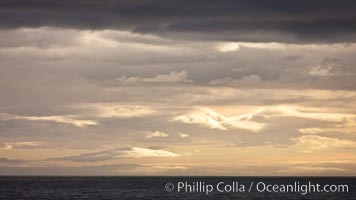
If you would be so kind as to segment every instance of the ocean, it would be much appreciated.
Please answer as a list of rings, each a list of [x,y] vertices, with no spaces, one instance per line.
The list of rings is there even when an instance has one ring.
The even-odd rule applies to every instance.
[[[86,177],[36,176],[0,176],[0,200],[79,200],[108,200],[131,199],[236,199],[262,199],[266,200],[291,199],[308,199],[339,200],[356,199],[356,178],[338,177],[135,177]],[[316,193],[318,183],[320,190]]]

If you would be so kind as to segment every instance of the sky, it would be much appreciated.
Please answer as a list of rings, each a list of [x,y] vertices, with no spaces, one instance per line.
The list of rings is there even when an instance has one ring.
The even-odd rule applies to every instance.
[[[2,0],[0,7],[0,175],[147,175],[284,176],[297,175],[320,176],[356,176],[356,2],[352,0],[138,0],[75,0]]]

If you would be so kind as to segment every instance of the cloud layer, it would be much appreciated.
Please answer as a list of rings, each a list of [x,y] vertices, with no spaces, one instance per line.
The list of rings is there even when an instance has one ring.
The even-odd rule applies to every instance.
[[[102,1],[84,0],[71,1],[29,0],[15,0],[0,2],[0,94],[0,175],[277,175],[355,175],[356,135],[356,85],[355,2],[346,0],[337,1],[327,0],[268,0],[176,1],[158,0],[120,1],[106,0]]]
[[[1,28],[52,26],[79,29],[123,29],[141,33],[150,33],[178,38],[198,38],[202,39],[271,42],[295,42],[299,43],[312,42],[337,42],[354,41],[355,31],[354,24],[356,17],[354,13],[356,5],[353,1],[345,0],[338,1],[332,0],[292,0],[288,1],[280,0],[226,0],[222,1],[206,0],[191,1],[163,0],[118,1],[108,0],[101,1],[87,0],[79,0],[74,3],[68,0],[63,1],[37,0],[2,1],[0,5]],[[51,12],[50,7],[56,7],[56,12]]]

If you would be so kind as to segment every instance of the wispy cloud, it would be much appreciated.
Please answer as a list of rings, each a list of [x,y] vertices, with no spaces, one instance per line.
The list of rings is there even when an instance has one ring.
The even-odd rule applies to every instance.
[[[83,154],[75,156],[71,156],[58,158],[50,158],[47,160],[61,160],[65,161],[82,162],[92,162],[109,160],[123,158],[133,158],[154,157],[175,157],[180,156],[179,154],[171,152],[166,150],[137,147],[128,147],[130,148],[113,149],[91,153]]]
[[[1,157],[0,158],[0,164],[15,164],[24,163],[28,161],[17,159],[9,159]]]
[[[44,121],[60,123],[69,124],[79,127],[84,127],[97,124],[95,121],[91,120],[76,119],[77,116],[73,115],[52,116],[28,116],[14,115],[3,113],[0,114],[0,119],[5,121],[8,120],[20,120],[39,121]]]
[[[270,107],[265,107],[260,109],[257,113],[264,114],[269,117],[279,117],[283,116],[286,117],[290,116],[291,117],[295,117],[311,119],[326,121],[333,122],[350,122],[355,121],[356,117],[356,115],[354,114],[349,114],[332,112],[325,110],[305,107],[291,106],[268,106]]]
[[[304,151],[311,150],[322,150],[334,148],[356,148],[356,142],[350,140],[334,138],[321,136],[315,135],[304,135],[297,138],[290,139],[297,143],[295,145]]]
[[[231,128],[245,129],[253,132],[257,132],[263,128],[264,124],[252,121],[250,115],[240,115],[231,117],[227,117],[212,110],[207,108],[201,108],[189,114],[185,115],[178,116],[174,118],[174,121],[180,121],[184,123],[193,124],[200,124],[206,126],[210,128],[215,129],[227,130]]]
[[[153,131],[155,132],[151,132],[147,133],[147,134],[146,138],[155,138],[159,137],[157,138],[161,137],[160,138],[164,137],[168,137],[170,135],[164,132],[158,131]]]
[[[128,77],[124,76],[116,78],[115,80],[122,83],[127,84],[146,83],[168,83],[166,84],[173,83],[192,83],[192,80],[189,80],[188,77],[188,73],[185,71],[178,72],[174,71],[173,71],[168,74],[159,74],[153,77],[144,77],[146,78],[140,77]]]
[[[213,85],[219,85],[236,86],[243,86],[256,85],[261,83],[262,81],[261,77],[255,74],[253,74],[241,78],[239,79],[235,79],[235,80],[229,77],[225,77],[223,78],[217,79],[210,81],[210,84]]]
[[[30,141],[27,141],[23,142],[7,142],[3,143],[2,148],[6,150],[15,149],[24,149],[37,148],[41,146],[42,145],[41,142]],[[1,148],[1,144],[0,146]]]
[[[138,105],[131,105],[129,104],[125,105],[118,103],[119,104],[111,103],[93,103],[89,104],[84,104],[77,106],[83,109],[86,109],[86,113],[90,116],[108,118],[112,117],[123,118],[130,118],[141,117],[155,113],[157,111],[152,108],[148,106]],[[92,110],[94,112],[89,112]]]

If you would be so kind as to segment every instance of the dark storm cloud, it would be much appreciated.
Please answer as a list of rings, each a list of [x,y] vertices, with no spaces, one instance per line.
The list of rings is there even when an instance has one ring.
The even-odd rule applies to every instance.
[[[306,42],[344,42],[355,41],[356,2],[352,0],[237,0],[197,0],[193,1],[177,0],[131,0],[121,1],[105,0],[101,1],[87,0],[72,1],[68,0],[59,1],[49,0],[13,0],[0,2],[0,27],[5,28],[51,26],[84,29],[104,29],[108,28],[129,30],[142,33],[151,33],[180,38],[184,37],[193,38],[227,40],[258,41]]]

